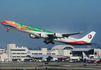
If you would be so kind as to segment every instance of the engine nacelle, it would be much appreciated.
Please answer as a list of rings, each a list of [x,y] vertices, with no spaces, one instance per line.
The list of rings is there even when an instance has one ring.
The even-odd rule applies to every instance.
[[[45,38],[49,37],[44,33],[42,33],[41,32],[40,37]]]
[[[33,39],[38,38],[40,38],[35,36],[36,35],[30,34],[29,35],[30,38],[35,38]]]
[[[61,35],[63,34],[57,33],[53,34],[56,36],[54,37],[60,38],[64,37]]]

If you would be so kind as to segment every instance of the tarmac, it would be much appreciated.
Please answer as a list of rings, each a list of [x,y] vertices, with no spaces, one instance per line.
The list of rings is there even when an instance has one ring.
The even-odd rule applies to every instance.
[[[62,69],[69,70],[83,70],[81,69],[86,70],[84,69],[93,70],[101,70],[101,64],[93,63],[76,63],[62,62],[51,62],[47,63],[43,62],[2,62],[4,63],[0,63],[0,69],[11,69],[9,70],[13,69],[20,70],[18,69],[26,70],[30,69],[28,70],[32,69],[30,70],[35,69],[41,69],[39,70],[43,69],[41,70],[45,69],[49,69],[54,70],[55,69],[56,70],[60,69],[58,70],[64,70]]]

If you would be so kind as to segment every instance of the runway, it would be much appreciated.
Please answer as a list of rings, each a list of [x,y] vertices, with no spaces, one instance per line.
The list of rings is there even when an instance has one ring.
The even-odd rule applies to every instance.
[[[101,64],[98,64],[98,65],[95,63],[76,63],[62,62],[50,62],[47,64],[44,63],[46,62],[20,62],[22,63],[14,62],[8,62],[10,63],[7,62],[5,63],[0,63],[0,69],[78,69],[76,70],[81,69],[92,69],[97,70],[95,69],[100,70],[101,68]]]

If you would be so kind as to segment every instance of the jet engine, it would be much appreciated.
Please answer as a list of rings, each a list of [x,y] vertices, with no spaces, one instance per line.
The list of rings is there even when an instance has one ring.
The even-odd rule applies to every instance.
[[[44,33],[42,33],[41,32],[40,37],[45,38],[49,37]]]
[[[59,38],[63,37],[62,34],[58,33],[53,34],[55,35],[55,37]]]

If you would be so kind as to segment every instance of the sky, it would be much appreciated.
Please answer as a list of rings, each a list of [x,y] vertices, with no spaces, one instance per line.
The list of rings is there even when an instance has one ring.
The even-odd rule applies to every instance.
[[[75,32],[84,31],[82,34],[76,35],[73,37],[80,38],[81,38],[87,34],[92,31],[96,31],[97,32],[95,36],[92,41],[93,42],[101,43],[101,38],[100,40],[101,35],[101,31],[100,33],[101,27],[101,0],[0,0],[0,22],[5,21],[3,20],[8,20],[18,22],[24,24],[25,24],[36,27],[50,31],[60,33],[71,33]],[[4,26],[0,25],[0,48],[3,47],[7,47],[7,44],[13,43],[17,45],[18,46],[23,46],[33,48],[45,47],[49,48],[54,46],[57,45],[67,45],[65,44],[64,44],[56,42],[55,43],[54,45],[50,44],[47,45],[43,43],[44,39],[33,39],[29,38],[29,35],[24,33],[12,30],[11,29],[8,33],[7,30]]]

